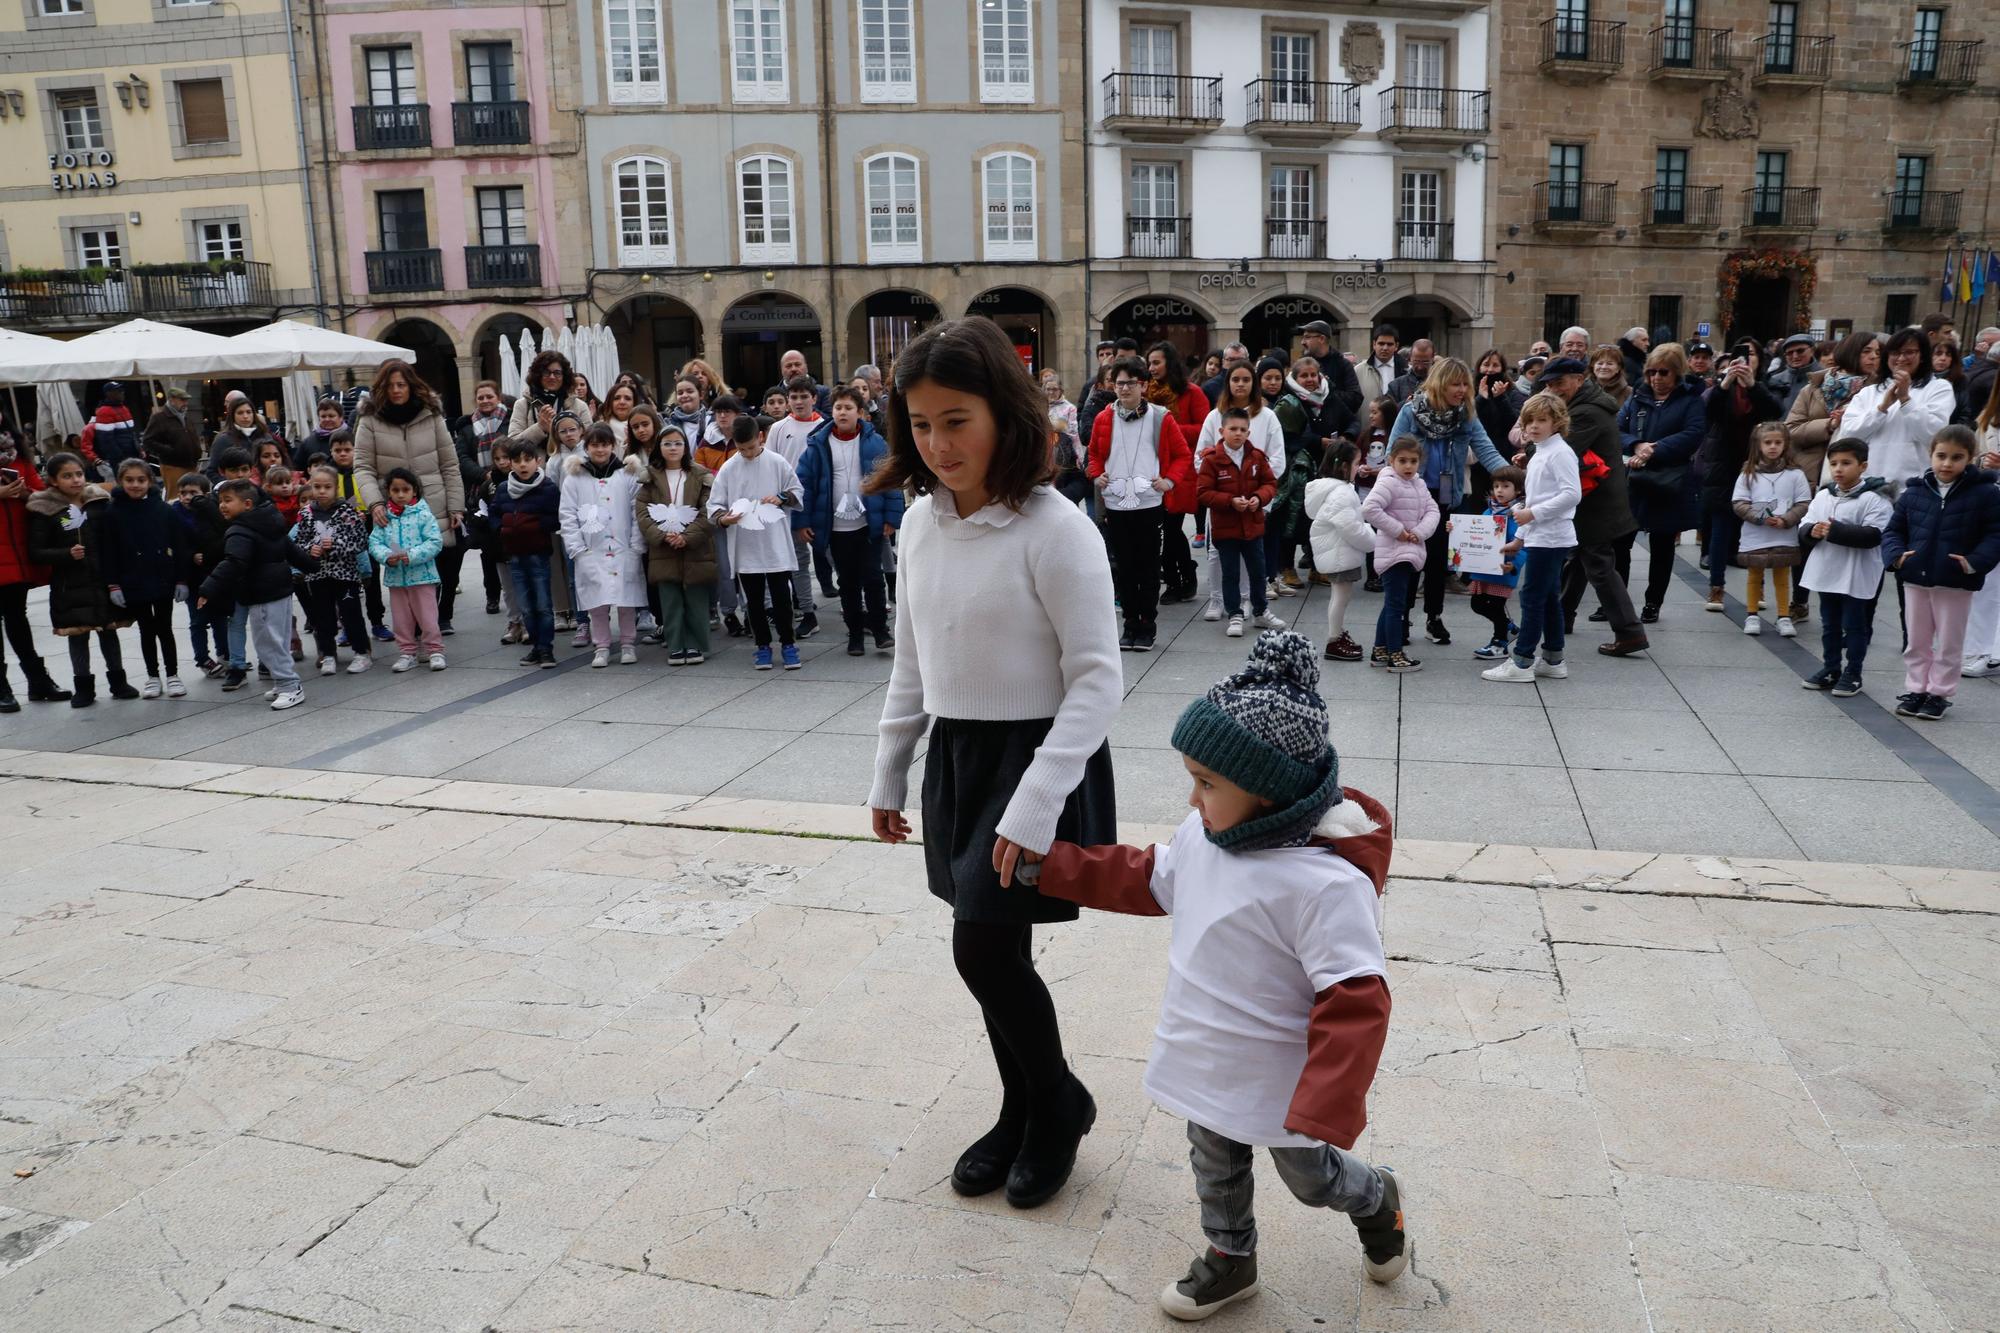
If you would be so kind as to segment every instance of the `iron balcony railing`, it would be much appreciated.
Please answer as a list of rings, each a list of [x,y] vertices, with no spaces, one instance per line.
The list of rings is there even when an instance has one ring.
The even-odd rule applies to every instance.
[[[1106,75],[1102,85],[1105,118],[1219,122],[1222,118],[1222,76],[1164,75],[1119,72]]]
[[[212,266],[195,263],[155,272],[62,270],[36,274],[0,274],[0,323],[18,326],[74,326],[144,315],[165,320],[182,319],[220,312],[270,310],[274,307],[269,263],[231,260]]]
[[[1399,219],[1396,225],[1395,244],[1395,258],[1399,260],[1430,261],[1449,261],[1455,258],[1454,239],[1454,223]]]
[[[1397,84],[1379,93],[1382,132],[1409,135],[1433,131],[1453,134],[1482,135],[1490,130],[1491,94],[1486,91]]]
[[[538,244],[505,244],[466,246],[465,253],[468,286],[475,289],[485,287],[541,287],[541,254]]]
[[[1720,213],[1720,186],[1655,185],[1640,190],[1642,217],[1649,226],[1704,228],[1718,226]]]
[[[1534,218],[1537,222],[1594,226],[1609,226],[1614,219],[1616,182],[1544,180],[1533,185]]]
[[[1191,258],[1191,217],[1174,217],[1129,216],[1127,226],[1127,256],[1151,258]]]
[[[530,104],[525,101],[493,101],[489,102],[455,102],[452,107],[454,143],[458,146],[475,146],[525,144],[530,141]]]
[[[366,277],[369,293],[426,292],[443,290],[441,250],[432,248],[426,249],[371,251],[365,253]]]
[[[1541,22],[1541,62],[1545,64],[1571,62],[1582,65],[1621,66],[1624,58],[1623,46],[1626,23],[1618,21],[1592,20],[1560,14]]]
[[[1952,231],[1958,228],[1962,192],[1916,191],[1892,191],[1885,228],[1892,231]]]
[[[356,149],[361,151],[424,148],[431,146],[430,108],[426,103],[383,105],[361,105],[353,107],[354,140]]]
[[[1904,53],[1902,73],[1898,81],[1905,85],[1928,85],[1945,88],[1971,87],[1976,79],[1983,42],[1976,40],[1947,40],[1928,38],[1896,45]]]
[[[269,263],[250,261],[229,261],[205,272],[196,267],[171,272],[135,273],[131,279],[137,282],[139,307],[150,315],[185,315],[203,312],[269,307],[273,304]]]
[[[1246,83],[1246,123],[1251,126],[1270,124],[1284,125],[1358,124],[1360,120],[1360,90],[1356,84],[1336,82],[1259,79]]]
[[[1650,67],[1653,71],[1676,71],[1723,75],[1730,69],[1730,47],[1732,35],[1731,29],[1699,28],[1687,24],[1671,23],[1649,31]]]
[[[1756,187],[1745,191],[1745,227],[1803,230],[1809,230],[1819,225],[1820,191],[1817,187]]]
[[[1326,258],[1326,222],[1322,220],[1266,217],[1264,221],[1265,257],[1270,259],[1319,260]]]
[[[1829,36],[1809,36],[1796,33],[1770,32],[1752,41],[1753,57],[1751,68],[1754,74],[1766,77],[1790,78],[1823,82],[1829,77],[1833,38]]]

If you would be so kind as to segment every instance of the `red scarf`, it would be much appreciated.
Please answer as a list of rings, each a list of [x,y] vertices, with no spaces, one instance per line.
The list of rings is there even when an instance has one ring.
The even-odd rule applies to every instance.
[[[389,513],[393,516],[400,517],[406,510],[406,506],[392,501],[388,501],[386,506]]]

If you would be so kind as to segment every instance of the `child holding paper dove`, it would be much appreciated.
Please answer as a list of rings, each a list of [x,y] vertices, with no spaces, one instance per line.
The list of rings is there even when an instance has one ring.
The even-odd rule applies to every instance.
[[[348,673],[362,674],[371,668],[371,641],[362,609],[361,586],[373,569],[368,553],[370,526],[362,512],[340,494],[340,474],[328,463],[311,469],[307,496],[289,536],[294,543],[310,551],[319,560],[318,568],[301,576],[299,594],[315,644],[320,676],[331,676],[337,672],[337,637],[344,627],[353,656]]]
[[[600,422],[586,432],[583,453],[564,461],[560,508],[563,544],[572,566],[577,611],[588,615],[594,652],[592,668],[605,668],[610,662],[612,608],[619,609],[620,664],[635,664],[638,610],[645,605],[644,568],[634,504],[645,463],[637,456],[618,461],[619,439],[610,425]]]
[[[900,491],[863,495],[863,487],[889,450],[875,426],[865,419],[862,394],[849,384],[831,391],[831,418],[807,435],[797,468],[804,498],[802,511],[793,517],[793,528],[819,551],[829,553],[838,580],[849,656],[864,656],[864,633],[871,634],[877,651],[893,650],[885,605],[882,544],[901,524],[904,504]]]
[[[785,670],[798,670],[802,664],[795,644],[791,594],[791,574],[799,567],[789,519],[782,511],[802,508],[802,489],[793,468],[782,455],[766,448],[764,434],[755,418],[739,417],[733,428],[737,451],[716,475],[707,508],[725,534],[731,566],[741,582],[757,646],[753,664],[756,670],[772,670],[772,619],[776,622]],[[767,593],[772,607],[768,616],[765,609]]]
[[[640,480],[635,500],[635,515],[647,559],[647,579],[659,596],[661,626],[670,667],[702,664],[709,649],[710,608],[718,573],[714,525],[706,511],[714,477],[689,457],[689,444],[681,427],[667,424],[646,454],[647,470]]]

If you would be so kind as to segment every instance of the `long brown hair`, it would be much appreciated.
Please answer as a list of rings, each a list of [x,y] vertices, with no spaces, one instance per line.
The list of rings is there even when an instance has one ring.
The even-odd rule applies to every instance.
[[[440,402],[436,393],[418,374],[411,364],[399,359],[391,359],[381,364],[370,388],[364,414],[371,416],[390,404],[389,389],[391,377],[398,374],[403,376],[410,389],[411,401],[441,412]]]
[[[1265,406],[1259,385],[1259,377],[1255,369],[1246,364],[1227,368],[1224,374],[1222,388],[1213,407],[1218,410],[1230,406],[1244,407],[1254,418]],[[1245,399],[1239,403],[1234,399],[1231,388],[1231,382],[1235,373],[1240,369],[1250,376],[1250,389]]]
[[[863,487],[869,494],[907,490],[920,496],[934,493],[942,484],[921,456],[908,420],[906,397],[912,388],[926,381],[985,399],[993,415],[997,434],[984,485],[991,499],[1019,512],[1035,488],[1053,476],[1047,400],[997,323],[978,316],[942,321],[912,340],[895,359],[888,397],[887,454]]]

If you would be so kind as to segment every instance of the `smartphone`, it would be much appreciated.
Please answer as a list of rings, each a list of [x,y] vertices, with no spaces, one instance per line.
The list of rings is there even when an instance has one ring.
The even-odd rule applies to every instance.
[[[13,485],[21,480],[20,474],[12,469],[0,468],[0,485]]]

